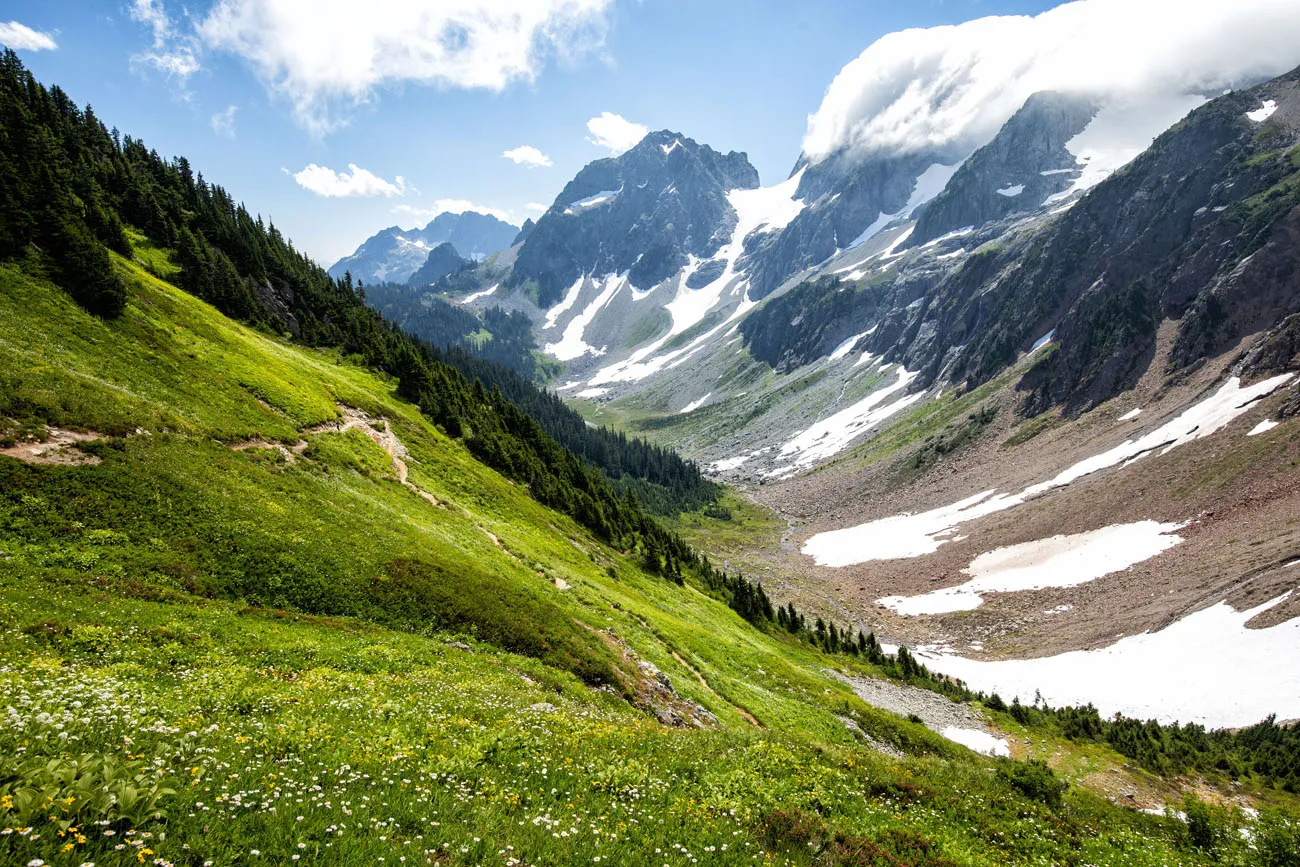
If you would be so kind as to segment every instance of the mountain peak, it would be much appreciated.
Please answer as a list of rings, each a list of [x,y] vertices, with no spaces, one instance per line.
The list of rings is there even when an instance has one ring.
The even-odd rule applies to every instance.
[[[581,276],[628,272],[631,284],[642,289],[657,284],[682,268],[692,256],[710,259],[729,238],[737,218],[725,195],[729,190],[757,188],[759,175],[743,152],[722,153],[670,129],[650,133],[628,152],[589,163],[570,181],[524,239],[510,280],[517,286],[532,279],[539,287],[538,303],[545,308],[558,301],[568,287]]]
[[[407,282],[426,262],[432,249],[449,242],[460,259],[480,260],[510,247],[520,229],[494,216],[473,211],[459,213],[445,212],[436,215],[425,227],[406,230],[393,226],[380,231],[367,240],[351,255],[340,260],[329,269],[330,276],[339,277],[346,271],[364,282]]]

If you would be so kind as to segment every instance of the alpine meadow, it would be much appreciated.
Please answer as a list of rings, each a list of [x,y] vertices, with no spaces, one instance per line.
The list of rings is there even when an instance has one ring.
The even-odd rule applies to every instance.
[[[539,2],[304,4],[283,0],[129,1],[112,10],[72,0],[0,15],[0,865],[55,867],[287,864],[908,867],[1300,866],[1300,41],[1298,0],[1085,0],[904,9],[885,4]],[[690,135],[753,141],[753,152],[715,149]]]

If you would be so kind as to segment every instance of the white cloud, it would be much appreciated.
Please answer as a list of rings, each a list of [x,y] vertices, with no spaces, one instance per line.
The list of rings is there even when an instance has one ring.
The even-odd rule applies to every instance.
[[[450,213],[457,214],[469,211],[489,215],[506,222],[512,222],[512,216],[509,211],[480,204],[465,199],[447,198],[435,199],[431,207],[420,207],[403,204],[397,206],[392,209],[394,213],[408,215],[416,218],[428,220],[442,213]]]
[[[208,48],[229,51],[245,59],[269,89],[289,100],[298,123],[319,135],[345,124],[351,109],[372,99],[378,89],[412,82],[447,87],[499,91],[515,81],[533,81],[548,59],[570,60],[601,48],[607,27],[606,12],[613,0],[454,0],[436,3],[417,3],[406,0],[369,0],[365,4],[320,0],[219,0],[198,26],[198,34]]]
[[[553,165],[551,159],[537,148],[527,145],[523,145],[503,152],[502,156],[520,165],[531,167],[549,167]]]
[[[548,206],[535,202],[530,202],[525,204],[524,208],[530,211],[534,211],[539,213],[543,213],[548,210]]]
[[[222,111],[212,115],[210,119],[211,127],[216,134],[231,138],[235,137],[235,117],[238,107],[232,104]]]
[[[648,128],[644,125],[628,121],[620,115],[609,112],[604,113],[587,121],[587,128],[591,135],[588,139],[592,144],[609,149],[612,155],[621,154],[636,145],[648,132]]]
[[[130,18],[135,21],[150,26],[153,32],[155,46],[160,46],[172,35],[173,31],[171,20],[167,14],[161,0],[133,0],[128,12]]]
[[[1122,99],[1151,93],[1207,95],[1284,72],[1300,62],[1300,4],[1292,0],[1182,0],[1079,0],[1033,16],[988,17],[953,26],[906,30],[882,37],[842,69],[830,85],[818,111],[810,116],[803,148],[814,161],[844,147],[891,151],[936,150],[962,155],[987,140],[1035,91],[1052,90],[1116,95]]]
[[[193,36],[179,36],[161,0],[134,0],[127,11],[131,19],[151,28],[153,40],[151,49],[131,55],[132,67],[146,66],[151,67],[178,81],[183,86],[190,77],[201,69],[198,53],[198,46]]]
[[[11,21],[6,23],[0,22],[0,43],[14,50],[27,50],[31,51],[48,50],[53,50],[57,48],[57,44],[51,34],[33,29],[16,21]]]
[[[392,197],[404,195],[406,189],[405,180],[400,176],[396,177],[395,182],[390,182],[355,164],[349,164],[347,172],[336,172],[332,169],[312,163],[292,176],[300,186],[321,196],[332,198],[347,197]]]

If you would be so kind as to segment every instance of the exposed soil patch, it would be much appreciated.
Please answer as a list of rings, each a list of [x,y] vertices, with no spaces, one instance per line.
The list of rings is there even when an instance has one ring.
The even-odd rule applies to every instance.
[[[20,442],[12,446],[0,449],[0,454],[31,464],[66,466],[95,465],[101,463],[101,458],[86,453],[76,448],[76,443],[106,439],[105,435],[99,433],[84,431],[74,431],[50,426],[45,440]]]

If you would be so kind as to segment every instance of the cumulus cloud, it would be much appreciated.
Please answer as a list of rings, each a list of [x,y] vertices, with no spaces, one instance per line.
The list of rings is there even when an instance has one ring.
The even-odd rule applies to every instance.
[[[523,206],[527,210],[542,213],[548,210],[548,206],[535,202],[528,202]]]
[[[538,149],[532,146],[524,145],[503,152],[502,156],[520,165],[531,167],[549,167],[553,165],[551,159]]]
[[[1210,95],[1282,73],[1300,63],[1300,4],[1292,0],[1181,0],[1079,0],[1033,16],[992,16],[952,26],[907,30],[883,36],[842,69],[830,85],[818,111],[810,116],[803,151],[814,161],[845,147],[865,151],[931,151],[960,157],[989,139],[1034,91],[1055,90],[1113,96],[1122,100],[1150,94]]]
[[[467,212],[473,212],[489,215],[506,222],[512,221],[510,211],[479,204],[467,199],[447,198],[435,199],[431,207],[419,207],[408,205],[399,205],[393,208],[393,212],[427,220],[443,213],[461,214]]]
[[[644,125],[628,121],[620,115],[609,112],[604,113],[587,121],[587,129],[591,134],[588,139],[592,144],[609,149],[612,155],[621,154],[636,145],[648,132],[648,128]]]
[[[331,198],[354,197],[392,197],[404,195],[406,188],[405,180],[398,175],[394,182],[390,182],[355,164],[349,164],[347,172],[339,172],[313,163],[291,176],[300,186],[320,196]]]
[[[459,0],[437,3],[415,3],[404,0],[369,0],[364,4],[328,0],[219,0],[197,27],[206,47],[231,52],[245,59],[268,88],[288,100],[299,123],[319,135],[344,124],[353,108],[372,99],[379,88],[410,82],[453,88],[499,90],[517,81],[532,81],[550,58],[568,61],[601,48],[607,28],[606,13],[613,0]]]
[[[211,116],[210,121],[211,127],[216,134],[231,138],[235,138],[235,115],[238,109],[237,105],[229,105],[226,109]]]
[[[0,43],[14,50],[27,50],[31,51],[48,50],[53,50],[57,48],[57,44],[50,33],[35,30],[16,21],[11,21],[6,23],[0,22]]]

